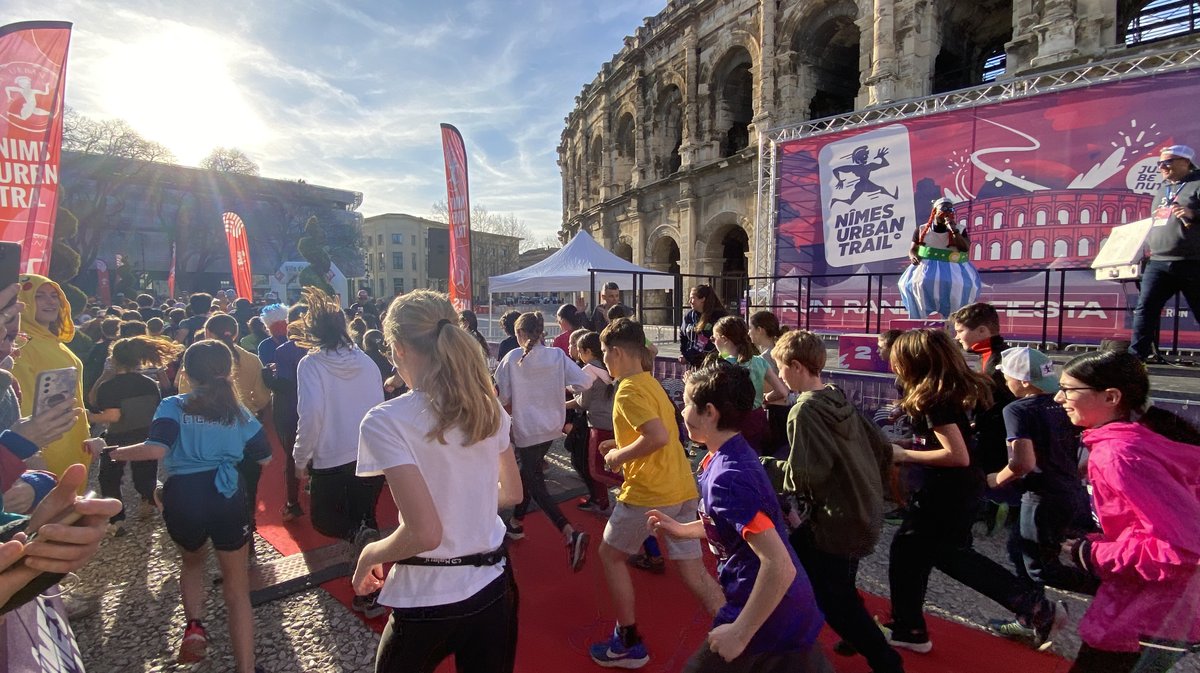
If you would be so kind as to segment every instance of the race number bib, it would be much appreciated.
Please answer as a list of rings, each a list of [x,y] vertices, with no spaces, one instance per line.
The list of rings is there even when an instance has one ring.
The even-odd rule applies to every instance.
[[[1165,226],[1167,222],[1172,215],[1172,205],[1162,205],[1155,209],[1152,218],[1152,226],[1156,227]]]

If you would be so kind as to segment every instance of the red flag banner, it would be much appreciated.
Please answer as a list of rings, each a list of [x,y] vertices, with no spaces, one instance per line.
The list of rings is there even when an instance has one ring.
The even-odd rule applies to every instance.
[[[464,141],[458,130],[451,124],[441,124],[448,197],[447,201],[449,222],[449,296],[457,310],[472,309],[473,288],[471,270],[470,229],[470,209],[468,191],[468,175]]]
[[[227,212],[222,215],[229,248],[231,267],[235,289],[239,297],[253,299],[253,292],[251,270],[251,262],[248,247],[248,241],[243,221],[236,213]]]
[[[169,270],[167,282],[168,286],[168,294],[171,298],[175,298],[176,274],[176,245],[173,241],[172,246],[172,253],[171,262]]]
[[[45,274],[49,268],[50,248],[57,208],[58,173],[62,138],[65,71],[71,24],[64,22],[23,22],[0,27],[0,128],[0,240],[20,242],[22,246],[22,267],[27,272]]]

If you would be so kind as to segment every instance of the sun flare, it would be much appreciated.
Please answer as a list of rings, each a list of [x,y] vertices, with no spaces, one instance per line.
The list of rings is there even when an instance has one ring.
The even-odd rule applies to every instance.
[[[106,115],[126,120],[146,138],[162,143],[175,154],[180,163],[195,165],[216,146],[238,147],[250,153],[267,139],[268,132],[235,80],[237,47],[227,39],[207,31],[175,24],[165,24],[160,32],[133,39],[114,50],[100,69],[99,77],[106,83],[100,103]]]

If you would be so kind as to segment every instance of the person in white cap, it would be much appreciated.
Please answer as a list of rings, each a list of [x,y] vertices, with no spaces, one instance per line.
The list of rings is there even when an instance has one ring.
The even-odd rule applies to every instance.
[[[1038,585],[1085,593],[1095,592],[1096,580],[1063,565],[1058,559],[1061,545],[1090,515],[1086,493],[1078,473],[1079,430],[1073,426],[1063,407],[1054,400],[1060,386],[1053,362],[1045,353],[1026,347],[1004,349],[997,372],[1002,373],[1007,387],[1017,399],[1004,407],[1003,416],[1009,451],[1009,463],[997,472],[987,475],[987,484],[992,489],[1013,484],[1021,494],[1019,526],[1010,533],[1008,549],[1018,574],[1028,578]],[[988,622],[993,630],[1007,637],[1034,639],[1036,632],[1014,619],[999,619]]]
[[[1134,311],[1130,350],[1144,361],[1161,362],[1162,358],[1157,352],[1161,312],[1168,301],[1181,291],[1194,318],[1200,308],[1200,221],[1200,170],[1195,166],[1195,149],[1184,145],[1172,145],[1161,150],[1158,166],[1164,182],[1155,198],[1152,214],[1153,223],[1147,240],[1150,256],[1142,275],[1139,299]]]

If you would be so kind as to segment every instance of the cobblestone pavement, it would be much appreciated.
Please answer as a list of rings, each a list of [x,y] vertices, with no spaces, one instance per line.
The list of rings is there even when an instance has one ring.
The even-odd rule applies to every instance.
[[[188,668],[173,663],[182,636],[183,613],[178,584],[179,555],[157,516],[145,519],[130,518],[127,536],[105,540],[95,561],[81,573],[82,583],[72,591],[101,597],[101,611],[72,622],[87,671],[94,673],[193,671],[200,673],[234,670],[219,587],[208,594],[206,627],[211,638],[208,660]],[[378,636],[322,589],[316,588],[255,608],[256,648],[260,663],[270,673],[371,671]],[[935,571],[929,583],[927,613],[983,630],[988,619],[1008,616],[1003,608]],[[876,553],[863,560],[859,576],[860,588],[877,595],[887,596],[887,548],[896,526],[886,525]],[[1070,605],[1070,623],[1053,647],[1054,652],[1069,658],[1078,650],[1077,624],[1087,605],[1083,597],[1051,591]],[[560,440],[549,455],[547,481],[561,492],[574,492],[581,486],[572,474]],[[1007,566],[1004,532],[992,536],[977,535],[977,549]],[[256,553],[261,562],[280,557],[262,538],[256,538]],[[1200,657],[1193,656],[1173,669],[1179,673],[1200,673]],[[209,576],[218,577],[215,559],[210,559]],[[135,503],[131,489],[126,495],[126,502]]]

